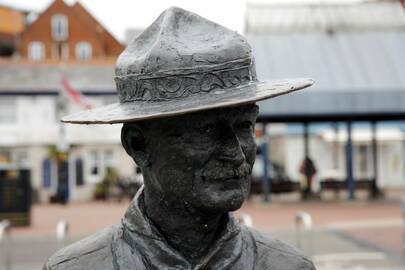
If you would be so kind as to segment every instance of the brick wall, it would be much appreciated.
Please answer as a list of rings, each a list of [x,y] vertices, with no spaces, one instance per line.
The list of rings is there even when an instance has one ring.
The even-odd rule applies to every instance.
[[[35,41],[39,41],[43,43],[45,48],[45,60],[58,60],[59,56],[55,55],[53,47],[58,46],[63,43],[67,44],[68,48],[68,58],[65,60],[76,60],[75,52],[76,44],[84,41],[90,43],[92,48],[92,59],[116,58],[123,49],[123,46],[112,36],[108,39],[104,38],[105,33],[109,34],[88,12],[77,12],[77,8],[69,6],[62,0],[55,0],[32,24],[28,26],[26,30],[22,33],[19,46],[19,53],[22,58],[28,58],[28,47],[30,42]],[[52,36],[51,23],[51,17],[56,14],[62,14],[68,17],[68,37],[66,41],[55,41]],[[88,22],[92,20],[98,23],[96,27]],[[91,18],[86,18],[82,16],[88,16]]]

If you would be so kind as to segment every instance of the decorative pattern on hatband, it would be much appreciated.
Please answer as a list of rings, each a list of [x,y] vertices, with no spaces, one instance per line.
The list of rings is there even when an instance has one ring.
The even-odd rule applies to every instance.
[[[210,92],[216,90],[230,88],[256,81],[256,76],[252,63],[251,65],[228,69],[217,70],[204,72],[198,72],[179,75],[170,75],[151,78],[140,78],[136,76],[115,77],[116,86],[118,91],[119,100],[121,103],[135,101],[145,101],[156,102],[182,98],[197,94]]]

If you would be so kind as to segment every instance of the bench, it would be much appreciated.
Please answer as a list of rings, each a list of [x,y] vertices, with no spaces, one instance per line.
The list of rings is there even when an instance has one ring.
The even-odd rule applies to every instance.
[[[348,189],[348,185],[347,180],[344,181],[332,178],[327,178],[320,181],[320,191],[322,192],[327,190],[334,191],[336,196],[338,196],[339,192],[343,190],[347,190]],[[369,178],[362,178],[360,179],[355,179],[354,182],[354,190],[365,190],[369,191],[370,197],[373,193],[374,187],[374,180]]]

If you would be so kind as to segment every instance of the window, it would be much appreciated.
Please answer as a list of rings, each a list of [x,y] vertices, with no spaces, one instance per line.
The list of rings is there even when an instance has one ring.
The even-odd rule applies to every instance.
[[[108,168],[112,168],[116,167],[116,163],[114,151],[110,149],[106,150],[91,150],[89,153],[90,175],[95,176],[103,176],[106,169]]]
[[[84,175],[83,166],[83,162],[82,158],[77,158],[75,161],[76,177],[76,184],[77,186],[81,186],[84,185]]]
[[[0,168],[1,166],[1,165],[5,165],[11,163],[11,153],[8,149],[0,148]]]
[[[90,174],[93,176],[98,176],[100,173],[100,168],[99,170],[100,164],[100,152],[96,150],[91,150],[93,151],[90,151],[89,159],[90,167]]]
[[[42,161],[42,186],[45,188],[49,188],[51,187],[52,175],[52,161],[48,158],[47,158]]]
[[[117,162],[115,154],[113,149],[89,149],[87,160],[82,163],[86,165],[86,177],[85,182],[90,183],[97,183],[101,181],[106,177],[107,171],[110,168],[116,168]]]
[[[32,60],[36,61],[44,59],[45,53],[44,43],[37,41],[32,41],[34,42],[30,42],[28,46],[28,58]]]
[[[4,148],[0,148],[0,167],[3,165],[9,165],[11,164],[16,166],[19,168],[28,168],[29,166],[29,159],[28,152],[20,149],[12,151],[10,149]]]
[[[14,152],[13,159],[15,164],[20,168],[29,168],[29,159],[28,152],[23,150],[18,150]]]
[[[113,150],[105,150],[104,153],[104,164],[106,169],[108,168],[112,168],[116,167],[115,160],[115,158]]]
[[[67,39],[68,37],[68,21],[67,16],[66,16],[62,14],[57,14],[52,16],[51,21],[52,38],[57,41],[62,41]]]
[[[91,58],[92,56],[92,48],[90,43],[88,42],[78,42],[76,45],[75,51],[76,55],[76,58],[80,60],[86,60]]]
[[[16,102],[15,98],[9,97],[1,97],[0,100],[0,124],[12,124],[17,122],[17,113]]]

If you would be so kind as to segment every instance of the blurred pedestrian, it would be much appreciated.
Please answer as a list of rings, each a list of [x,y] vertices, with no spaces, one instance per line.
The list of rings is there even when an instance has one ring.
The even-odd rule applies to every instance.
[[[304,199],[308,199],[312,194],[312,184],[315,174],[316,176],[317,171],[316,167],[312,159],[308,156],[306,156],[301,163],[299,171],[304,178],[304,180],[301,184],[301,188],[302,198]]]

